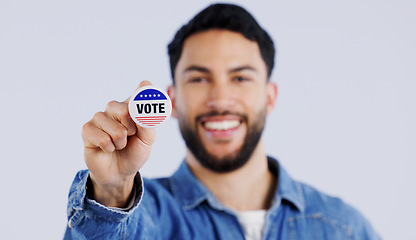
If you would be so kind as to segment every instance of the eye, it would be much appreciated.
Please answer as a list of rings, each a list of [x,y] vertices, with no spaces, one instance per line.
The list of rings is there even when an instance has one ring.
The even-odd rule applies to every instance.
[[[234,80],[234,81],[239,82],[244,82],[249,81],[249,79],[245,77],[241,76],[237,76],[239,77],[235,77]]]
[[[206,78],[202,77],[194,77],[196,78],[192,78],[188,81],[191,83],[199,83],[206,82],[207,80]]]

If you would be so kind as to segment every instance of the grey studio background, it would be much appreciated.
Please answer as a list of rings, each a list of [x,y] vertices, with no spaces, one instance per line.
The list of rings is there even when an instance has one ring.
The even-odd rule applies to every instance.
[[[276,157],[294,178],[307,182],[325,192],[340,197],[360,210],[371,222],[384,239],[416,239],[415,145],[416,35],[416,2],[412,0],[278,1],[238,1],[249,10],[268,31],[275,41],[278,49],[277,64],[271,79],[279,84],[279,95],[275,111],[268,117],[264,137],[268,153]],[[0,239],[62,239],[66,225],[66,207],[68,190],[77,171],[84,168],[81,127],[95,112],[104,110],[107,102],[127,99],[141,80],[148,80],[165,89],[171,82],[166,46],[178,28],[197,12],[208,5],[211,1],[28,1],[12,1],[0,0],[0,52],[1,156]],[[149,178],[170,175],[183,159],[185,148],[179,133],[176,119],[171,119],[157,130],[157,137],[151,157],[141,172]]]

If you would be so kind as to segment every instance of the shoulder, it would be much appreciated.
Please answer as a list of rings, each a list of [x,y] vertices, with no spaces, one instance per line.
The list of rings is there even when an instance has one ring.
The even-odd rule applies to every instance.
[[[346,231],[353,236],[357,237],[357,239],[379,239],[368,220],[354,207],[338,197],[332,196],[321,191],[307,184],[299,182],[295,182],[301,190],[304,196],[304,212],[303,216],[314,219],[323,223]]]
[[[321,191],[305,183],[297,182],[298,185],[302,191],[304,197],[305,203],[305,213],[324,212],[328,216],[341,217],[347,219],[351,219],[356,220],[362,218],[361,214],[353,207],[338,197],[332,196]]]

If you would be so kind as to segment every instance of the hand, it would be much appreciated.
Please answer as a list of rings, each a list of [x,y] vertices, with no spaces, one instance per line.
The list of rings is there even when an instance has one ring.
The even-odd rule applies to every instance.
[[[141,127],[135,124],[129,114],[128,106],[129,98],[125,102],[119,102],[113,101],[108,104],[105,112],[97,112],[92,119],[83,126],[82,132],[82,136],[84,143],[84,153],[86,165],[89,169],[94,191],[93,192],[95,200],[109,207],[123,207],[126,205],[133,187],[133,181],[137,172],[144,164],[150,155],[152,145],[155,138],[155,130]],[[139,86],[140,87],[151,85],[149,81],[142,81]]]

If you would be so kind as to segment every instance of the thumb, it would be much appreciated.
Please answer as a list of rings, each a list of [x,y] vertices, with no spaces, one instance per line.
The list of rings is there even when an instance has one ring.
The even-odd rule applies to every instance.
[[[154,128],[145,128],[140,126],[136,124],[136,128],[137,128],[136,132],[136,136],[145,144],[149,146],[151,146],[153,143],[154,142],[156,133]],[[136,91],[140,88],[146,86],[150,86],[153,84],[150,82],[145,80],[141,82],[140,83],[138,87],[137,87],[135,91]],[[124,101],[124,102],[128,104],[130,100],[131,96]]]
[[[153,84],[149,81],[145,80],[141,82],[140,83],[138,87],[137,87],[135,91],[142,87],[146,86],[150,86]],[[125,103],[129,103],[129,101],[131,97],[131,96],[127,98],[124,102]]]

